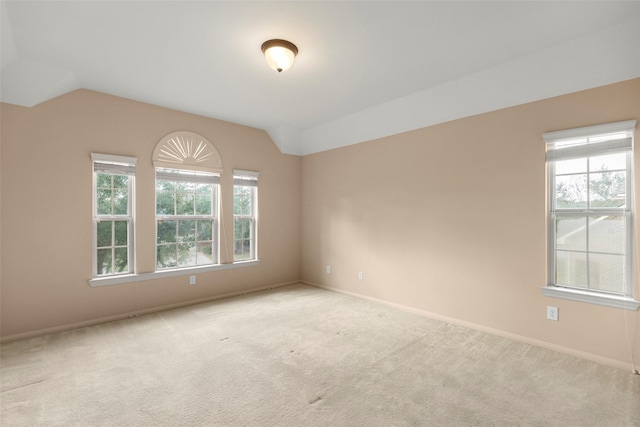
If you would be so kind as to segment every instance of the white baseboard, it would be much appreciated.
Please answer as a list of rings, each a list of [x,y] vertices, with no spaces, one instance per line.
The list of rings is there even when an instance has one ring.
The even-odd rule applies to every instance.
[[[0,337],[0,343],[5,343],[49,334],[59,332],[125,319],[147,314],[169,310],[207,302],[229,298],[268,290],[300,283],[301,281],[297,280],[295,281],[287,282],[240,291],[197,299],[155,307],[104,317],[47,328],[41,329]]]
[[[470,322],[407,306],[360,294],[307,281],[302,280],[301,283],[311,286],[352,296],[372,301],[426,317],[465,327],[510,339],[527,344],[547,349],[605,365],[633,372],[635,368],[632,364],[563,346],[512,333]]]

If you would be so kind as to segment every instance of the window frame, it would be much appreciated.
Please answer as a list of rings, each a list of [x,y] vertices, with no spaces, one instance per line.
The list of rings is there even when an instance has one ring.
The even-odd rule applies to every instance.
[[[92,279],[101,279],[134,274],[135,270],[135,172],[137,158],[133,157],[95,153],[91,153],[92,166]],[[97,264],[98,260],[98,224],[103,221],[108,221],[114,223],[118,221],[127,221],[127,270],[122,272],[114,272],[106,274],[98,274]],[[127,215],[112,215],[98,214],[98,196],[97,177],[98,173],[112,175],[128,175],[127,200]],[[116,246],[123,247],[123,245],[115,245],[115,236],[112,235],[112,243],[110,247],[112,251],[112,271],[115,260],[114,254]],[[109,171],[113,173],[104,173]]]
[[[220,175],[216,173],[199,171],[174,167],[170,168],[164,167],[154,167],[155,175],[154,183],[155,219],[155,240],[154,271],[161,272],[176,270],[184,270],[215,266],[220,264],[219,253],[219,229],[220,187]],[[196,247],[196,264],[190,265],[178,265],[176,259],[176,265],[171,267],[159,267],[158,262],[158,251],[159,247],[158,238],[158,225],[159,221],[175,221],[178,228],[178,221],[199,221],[212,221],[212,234],[211,239],[212,257],[212,262],[200,264],[197,263],[197,250],[198,242],[197,229],[194,243]],[[211,184],[212,188],[212,207],[210,215],[197,215],[194,209],[194,215],[181,215],[177,214],[177,206],[175,215],[158,215],[158,202],[157,198],[158,194],[157,184],[159,179],[159,173],[162,180],[172,180],[171,177],[177,179],[173,182],[185,182],[194,184],[205,183]],[[186,176],[194,176],[193,180],[186,179]],[[175,245],[179,245],[177,238]]]
[[[636,310],[640,304],[634,297],[633,265],[634,249],[634,167],[633,135],[636,121],[628,121],[548,133],[544,133],[544,139],[547,144],[547,191],[548,197],[547,220],[548,254],[547,265],[547,285],[543,290],[544,295],[554,297],[632,310]],[[609,215],[623,216],[626,224],[625,239],[624,290],[618,292],[589,288],[590,273],[588,261],[586,266],[587,283],[584,287],[575,285],[556,284],[557,265],[556,218],[575,216],[585,218],[587,246],[585,252],[587,261],[590,254],[599,252],[589,249],[589,234],[590,218]],[[592,173],[588,158],[617,153],[625,153],[625,181],[626,203],[621,207],[595,207],[589,205],[589,178]],[[556,203],[556,162],[569,158],[587,159],[587,169],[584,173],[587,178],[587,206],[583,208],[557,208]],[[590,143],[589,138],[627,132],[627,137],[608,141]],[[561,144],[565,141],[585,138],[585,142],[564,149]],[[630,138],[630,148],[623,144],[617,144],[618,141],[625,141]]]
[[[234,220],[233,233],[233,262],[238,263],[254,261],[258,260],[258,184],[259,172],[235,169],[233,171],[233,216]],[[249,258],[236,259],[236,225],[238,220],[249,221],[250,226],[249,247]],[[236,209],[235,193],[237,187],[245,187],[250,189],[250,215],[235,214]]]

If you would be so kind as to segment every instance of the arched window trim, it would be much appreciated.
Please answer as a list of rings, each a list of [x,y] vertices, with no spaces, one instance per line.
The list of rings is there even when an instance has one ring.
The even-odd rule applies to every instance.
[[[204,137],[193,132],[185,131],[176,131],[165,136],[159,141],[154,150],[152,158],[154,167],[161,168],[177,169],[208,172],[222,174],[223,170],[222,161],[220,156],[214,145]]]

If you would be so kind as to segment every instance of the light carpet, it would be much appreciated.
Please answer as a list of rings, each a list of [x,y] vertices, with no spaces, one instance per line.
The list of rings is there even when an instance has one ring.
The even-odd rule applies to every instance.
[[[303,285],[297,285],[9,343],[1,346],[1,425],[7,426],[640,426],[640,377],[622,370],[394,309],[377,303]]]

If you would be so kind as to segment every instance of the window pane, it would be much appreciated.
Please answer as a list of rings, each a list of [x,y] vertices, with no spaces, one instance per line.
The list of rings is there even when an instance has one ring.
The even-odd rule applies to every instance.
[[[579,159],[575,159],[556,161],[555,166],[555,171],[556,175],[568,174],[587,173],[587,158],[581,158]]]
[[[576,138],[566,139],[558,141],[553,142],[552,145],[557,148],[561,148],[560,149],[573,146],[587,143],[588,139],[589,138],[583,137],[578,137]]]
[[[129,177],[125,175],[113,175],[113,187],[116,188],[128,188]]]
[[[175,215],[175,194],[173,193],[159,191],[156,194],[156,215]]]
[[[110,189],[112,186],[112,175],[110,174],[96,174],[96,187],[99,188],[106,188]]]
[[[620,255],[590,254],[589,261],[589,268],[590,288],[599,290],[615,292],[624,292],[624,287],[625,279],[624,275],[625,267],[625,257]]]
[[[177,196],[177,205],[176,207],[177,211],[176,215],[194,215],[194,194],[188,193],[177,193],[176,198]]]
[[[186,192],[195,193],[196,188],[197,184],[193,182],[182,182],[178,181],[180,182],[176,182],[176,191],[181,192]]]
[[[626,153],[617,153],[619,154],[614,154],[599,156],[589,157],[589,167],[591,172],[601,171],[626,170]]]
[[[212,215],[212,198],[210,193],[206,194],[196,194],[196,215]]]
[[[587,287],[587,257],[585,253],[562,251],[556,251],[556,284],[567,286]]]
[[[98,215],[111,215],[112,213],[111,200],[112,202],[112,189],[98,189],[96,192],[96,205]]]
[[[99,275],[112,274],[112,248],[106,249],[97,249],[97,274]]]
[[[114,221],[115,233],[115,246],[126,246],[128,243],[128,222],[124,221]]]
[[[157,180],[156,183],[156,191],[158,191],[171,192],[171,193],[175,192],[175,183],[171,181],[163,180]]]
[[[251,215],[251,187],[234,186],[234,215]]]
[[[157,227],[157,244],[170,243],[175,243],[176,241],[177,226],[176,221],[166,220],[159,220]]]
[[[626,203],[626,173],[621,171],[615,172],[600,172],[590,174],[590,202],[592,207],[624,207]]]
[[[235,239],[250,238],[250,220],[246,219],[235,219],[234,235]]]
[[[97,247],[108,247],[112,246],[112,221],[101,221],[97,223]]]
[[[114,199],[114,206],[113,215],[127,215],[128,211],[128,189],[113,189]]]
[[[250,240],[240,240],[235,242],[235,248],[234,259],[235,261],[246,260],[251,259],[251,255],[250,248],[251,243]]]
[[[213,254],[212,247],[212,243],[197,243],[197,264],[200,265],[205,264],[209,264],[213,263],[212,254]]]
[[[594,143],[606,141],[615,140],[621,139],[629,137],[629,132],[625,131],[621,131],[623,132],[618,132],[601,135],[594,136],[590,136],[588,137],[589,141],[589,143]]]
[[[626,221],[624,216],[604,216],[591,218],[589,224],[589,251],[613,253],[622,255],[626,253]]]
[[[205,184],[201,183],[197,185],[197,193],[207,193],[211,194],[212,190],[212,185],[210,184]]]
[[[114,260],[115,272],[120,273],[124,272],[128,272],[128,250],[125,246],[124,248],[114,248],[114,256],[115,256]]]
[[[556,176],[556,204],[557,208],[587,208],[587,174],[583,175],[578,175]]]
[[[164,268],[175,267],[177,263],[177,256],[176,245],[159,245],[157,248],[157,268]]]
[[[234,255],[234,259],[236,260],[243,259],[246,257],[244,256],[243,255],[243,244],[242,240],[236,240],[235,242]]]
[[[195,243],[196,237],[195,230],[195,226],[196,220],[180,220],[178,228],[178,242],[189,242],[194,241]]]
[[[174,227],[170,230],[168,224],[161,226],[162,221],[158,221],[158,245],[165,243],[175,243],[171,252],[168,248],[158,249],[158,268],[186,267],[217,262],[211,259],[215,256],[213,244],[213,216],[216,206],[213,194],[218,190],[215,184],[183,181],[174,181],[170,182],[161,180],[156,182],[156,189],[162,189],[156,193],[156,213],[169,218],[167,222]],[[189,179],[199,174],[188,171],[175,171],[180,174],[180,179]],[[203,220],[187,219],[195,215],[211,218]]]
[[[197,233],[197,237],[198,241],[210,241],[214,239],[212,234],[213,228],[213,221],[205,221],[201,220],[196,222],[198,228]]]
[[[587,216],[562,216],[556,218],[556,249],[587,251]]]
[[[187,266],[196,265],[196,258],[195,243],[187,243],[185,244],[178,244],[178,266]]]

